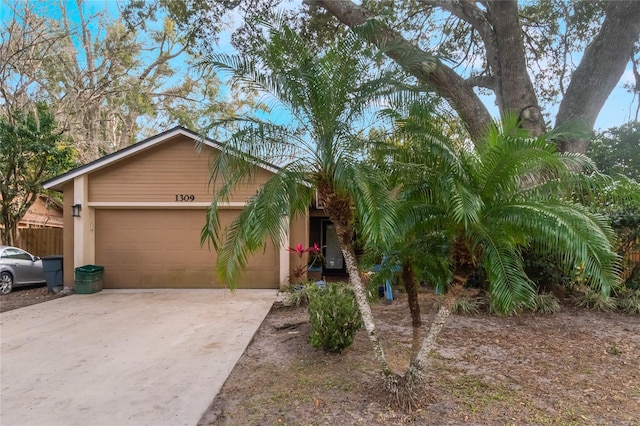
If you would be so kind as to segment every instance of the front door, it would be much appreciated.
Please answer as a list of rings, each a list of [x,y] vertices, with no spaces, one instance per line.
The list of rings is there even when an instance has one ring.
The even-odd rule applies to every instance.
[[[335,225],[328,220],[323,220],[322,225],[323,234],[322,236],[323,254],[325,259],[325,263],[323,272],[326,274],[339,274],[345,272],[345,266],[337,235],[335,228]]]

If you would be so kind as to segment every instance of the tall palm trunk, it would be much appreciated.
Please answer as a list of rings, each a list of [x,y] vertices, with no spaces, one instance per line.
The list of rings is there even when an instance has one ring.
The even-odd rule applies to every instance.
[[[411,264],[408,260],[402,263],[402,279],[408,298],[408,302],[412,320],[412,324],[414,328],[418,328],[422,325],[419,301],[418,300],[418,294],[417,285],[414,272]]]
[[[367,335],[372,344],[375,358],[381,368],[384,378],[385,387],[389,390],[393,391],[397,383],[397,375],[393,372],[386,359],[383,348],[381,344],[371,308],[367,298],[366,290],[363,284],[357,264],[355,253],[352,244],[341,244],[341,248],[345,261],[350,283],[356,299]],[[335,226],[340,238],[340,226]]]
[[[448,295],[443,305],[440,309],[419,349],[415,351],[406,373],[402,376],[392,370],[385,356],[379,337],[377,328],[361,277],[352,243],[354,234],[352,202],[348,197],[336,193],[329,182],[320,179],[318,183],[318,195],[326,213],[335,226],[338,239],[345,262],[351,286],[356,299],[367,335],[372,344],[375,358],[383,372],[383,384],[386,390],[396,397],[396,402],[409,408],[415,408],[419,402],[417,388],[424,383],[424,370],[428,355],[435,347],[437,338],[451,312],[451,306],[456,297]],[[420,327],[414,327],[414,346],[418,347],[418,343]],[[415,299],[417,303],[417,291],[414,280]],[[417,312],[419,317],[419,306]]]
[[[375,358],[382,370],[385,388],[393,392],[397,385],[398,375],[393,372],[387,361],[381,344],[371,308],[367,299],[366,290],[362,281],[358,267],[352,241],[354,235],[352,203],[350,198],[336,192],[331,183],[319,178],[318,185],[318,196],[327,214],[335,227],[340,246],[345,262],[350,284],[356,299],[367,335],[372,344]]]

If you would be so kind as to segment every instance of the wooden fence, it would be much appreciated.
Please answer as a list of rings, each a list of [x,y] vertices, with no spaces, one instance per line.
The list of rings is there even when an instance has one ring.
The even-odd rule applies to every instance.
[[[19,230],[18,240],[16,245],[36,256],[63,255],[63,228],[46,228],[24,228]]]

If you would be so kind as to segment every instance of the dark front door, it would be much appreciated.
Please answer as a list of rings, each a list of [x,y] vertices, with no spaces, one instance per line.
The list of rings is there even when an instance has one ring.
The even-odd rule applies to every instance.
[[[322,220],[322,237],[323,255],[325,259],[325,264],[323,269],[323,273],[328,274],[342,274],[346,272],[344,258],[343,258],[334,224],[328,220]]]

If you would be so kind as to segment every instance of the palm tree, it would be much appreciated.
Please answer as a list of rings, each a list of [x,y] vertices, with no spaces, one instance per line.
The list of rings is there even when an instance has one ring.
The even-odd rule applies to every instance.
[[[350,280],[368,336],[373,345],[375,358],[380,365],[387,387],[392,388],[396,377],[387,363],[359,271],[353,246],[354,222],[357,216],[362,234],[371,244],[381,243],[385,235],[392,234],[396,222],[393,195],[387,188],[384,174],[365,162],[367,121],[373,119],[375,107],[390,97],[399,96],[396,81],[390,71],[373,75],[375,67],[363,51],[363,44],[354,34],[347,35],[338,44],[320,52],[288,27],[281,18],[275,17],[272,22],[262,22],[269,34],[253,57],[218,55],[207,57],[201,65],[207,69],[230,74],[234,83],[259,92],[272,113],[283,109],[291,119],[287,125],[257,117],[234,117],[214,125],[224,125],[231,130],[222,152],[214,161],[211,173],[212,183],[217,189],[208,214],[208,225],[203,229],[202,242],[210,241],[218,252],[217,272],[220,279],[232,285],[251,253],[261,248],[268,238],[277,247],[287,230],[287,220],[306,213],[315,191],[327,215],[334,224]],[[250,178],[257,159],[263,159],[282,165],[251,199],[236,220],[222,230],[218,218],[218,204],[226,200],[235,187]]]
[[[369,245],[390,248],[397,236],[422,235],[446,239],[453,282],[464,282],[476,265],[484,268],[490,281],[491,303],[498,313],[511,314],[530,301],[535,288],[522,269],[522,250],[526,247],[559,254],[569,264],[581,264],[587,268],[591,284],[606,293],[615,280],[616,258],[610,247],[612,234],[603,218],[572,202],[564,191],[587,178],[572,170],[592,166],[586,158],[573,154],[557,154],[547,137],[527,138],[512,120],[506,120],[502,128],[496,127],[474,152],[459,149],[430,126],[431,109],[414,104],[407,117],[396,120],[398,144],[385,144],[382,153],[386,170],[371,161],[365,125],[375,106],[395,96],[403,100],[394,79],[385,73],[376,76],[357,36],[348,35],[337,44],[320,53],[277,18],[271,23],[263,23],[269,34],[253,57],[217,55],[204,59],[202,66],[231,75],[233,82],[262,93],[269,111],[285,110],[292,122],[284,124],[255,117],[234,117],[214,124],[228,127],[229,137],[212,165],[211,177],[215,192],[201,240],[210,241],[218,252],[217,271],[221,280],[233,285],[250,254],[261,248],[268,239],[278,247],[287,231],[287,220],[306,213],[315,192],[335,227],[353,290],[387,390],[414,397],[413,388],[422,381],[427,356],[450,313],[450,305],[456,293],[449,294],[404,375],[395,374],[387,363],[358,269],[352,241],[357,217],[361,235]],[[282,165],[225,230],[218,220],[218,204],[227,201],[235,188],[251,178],[258,162],[263,160]],[[406,177],[394,180],[390,190],[389,172]]]
[[[614,234],[604,217],[573,201],[573,195],[609,183],[609,179],[596,173],[592,162],[581,154],[558,153],[553,140],[562,136],[561,130],[534,138],[528,138],[514,117],[506,117],[501,124],[494,125],[486,138],[473,149],[457,147],[435,127],[432,109],[419,104],[409,106],[407,118],[397,118],[393,142],[379,147],[373,156],[386,173],[394,175],[392,180],[402,194],[396,214],[398,221],[394,244],[399,251],[407,287],[413,287],[411,269],[418,260],[406,248],[419,247],[425,255],[436,259],[429,272],[437,284],[450,277],[449,288],[456,288],[465,283],[478,267],[483,269],[488,279],[491,307],[499,314],[510,315],[531,304],[537,288],[524,271],[523,250],[552,255],[568,270],[582,269],[588,285],[608,296],[612,286],[618,282],[619,260],[612,248]],[[435,341],[451,312],[451,305],[458,295],[455,290],[441,307],[419,347],[414,346],[410,365],[401,381],[409,398],[414,396],[412,389],[422,381],[428,355],[435,346]],[[448,253],[448,269],[436,261],[442,258],[443,246]],[[415,293],[409,303],[413,314],[420,309],[411,306],[418,303]]]
[[[455,149],[444,139],[435,137],[424,110],[418,106],[411,109],[409,118],[397,120],[397,137],[404,142],[400,148],[388,145],[385,155],[394,159],[391,165],[397,181],[402,175],[405,203],[401,204],[410,214],[397,213],[398,217],[405,218],[405,232],[415,233],[418,228],[424,236],[437,231],[449,237],[450,260],[454,281],[465,283],[476,268],[482,267],[490,284],[489,292],[492,307],[497,313],[509,315],[530,304],[536,287],[524,272],[522,252],[526,250],[556,256],[566,269],[581,267],[591,286],[608,296],[612,284],[617,283],[618,259],[611,246],[614,235],[605,218],[572,201],[572,195],[609,180],[595,172],[595,166],[587,157],[577,154],[556,152],[553,140],[562,136],[563,129],[535,138],[528,138],[514,117],[506,117],[501,124],[494,125],[485,140],[473,150]]]

